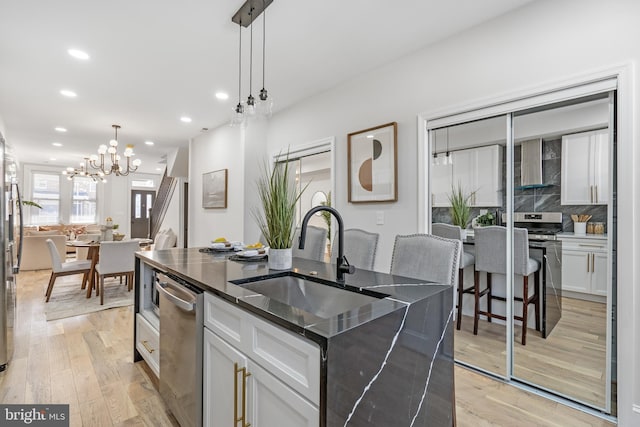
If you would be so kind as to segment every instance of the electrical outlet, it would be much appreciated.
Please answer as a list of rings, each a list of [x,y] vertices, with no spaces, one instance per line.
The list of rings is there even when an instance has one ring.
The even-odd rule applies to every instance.
[[[486,209],[480,209],[480,215],[484,215],[484,214],[488,213],[488,210]]]
[[[376,211],[376,224],[379,225],[384,225],[384,211]]]

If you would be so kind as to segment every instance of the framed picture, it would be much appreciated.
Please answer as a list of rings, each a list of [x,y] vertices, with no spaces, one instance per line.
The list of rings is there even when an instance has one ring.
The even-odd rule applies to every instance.
[[[366,203],[389,202],[397,201],[397,122],[387,124],[348,134],[348,202],[353,203]]]
[[[203,174],[203,208],[227,208],[227,178],[228,170],[226,169],[210,172]]]

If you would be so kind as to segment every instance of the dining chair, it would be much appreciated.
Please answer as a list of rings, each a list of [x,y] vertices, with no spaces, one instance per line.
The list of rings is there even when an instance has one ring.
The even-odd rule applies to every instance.
[[[349,263],[358,269],[369,270],[373,270],[379,237],[379,233],[372,233],[359,229],[346,229],[344,232],[344,245],[343,252]],[[338,234],[336,232],[331,250],[331,255],[330,262],[335,263],[338,256]]]
[[[325,258],[325,252],[327,241],[327,231],[326,229],[314,226],[308,226],[306,234],[305,246],[302,250],[298,248],[301,230],[297,228],[294,234],[292,252],[293,257],[303,258],[318,261],[324,262]]]
[[[83,274],[81,289],[85,289],[91,268],[91,261],[89,260],[62,262],[60,254],[53,240],[47,238],[46,242],[51,257],[52,265],[52,271],[45,295],[46,297],[46,301],[48,303],[57,277],[69,275]]]
[[[475,252],[474,293],[475,297],[474,314],[474,335],[477,335],[479,316],[485,315],[489,323],[493,317],[507,321],[506,317],[492,312],[492,300],[507,301],[504,297],[493,295],[492,290],[492,274],[506,274],[507,259],[506,255],[507,231],[503,226],[477,227],[474,232]],[[540,265],[538,261],[529,257],[528,229],[520,228],[513,228],[513,274],[523,276],[522,297],[516,297],[514,292],[514,300],[522,303],[522,311],[520,316],[513,315],[513,318],[522,322],[521,344],[526,346],[526,340],[528,317],[528,306],[534,303],[535,313],[535,324],[536,330],[540,331],[540,312],[539,308]],[[480,290],[480,272],[486,272],[487,281],[485,289]],[[480,310],[480,299],[487,295],[487,311]],[[529,279],[530,274],[534,274],[534,288],[530,296]]]
[[[456,307],[457,311],[457,316],[456,329],[460,330],[461,328],[463,294],[474,294],[475,288],[474,284],[464,289],[464,268],[474,265],[475,261],[474,255],[464,250],[464,243],[461,249],[462,252],[460,260],[460,264],[458,274],[457,299],[457,303]],[[443,223],[432,223],[432,234],[438,236],[450,239],[462,240],[462,230],[460,226]]]
[[[99,282],[96,294],[100,296],[100,302],[102,306],[104,302],[104,278],[109,277],[126,276],[126,282],[129,292],[132,288],[134,276],[135,252],[140,250],[139,242],[135,240],[127,240],[125,241],[107,241],[101,242],[99,252],[99,262],[95,267]]]
[[[411,235],[396,235],[391,262],[390,274],[420,279],[432,282],[448,284],[454,287],[456,283],[461,255],[462,241],[454,239],[449,239],[427,234],[415,234]]]

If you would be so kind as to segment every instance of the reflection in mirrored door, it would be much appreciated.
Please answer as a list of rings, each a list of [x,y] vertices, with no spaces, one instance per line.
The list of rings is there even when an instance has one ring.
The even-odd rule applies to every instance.
[[[610,413],[612,408],[611,373],[611,349],[612,285],[610,270],[611,239],[605,231],[611,228],[613,202],[612,181],[613,126],[611,121],[613,104],[608,94],[604,94],[515,113],[513,121],[514,146],[514,226],[529,230],[528,247],[518,248],[522,244],[515,232],[513,237],[514,257],[513,289],[516,295],[522,295],[522,282],[528,280],[519,269],[518,250],[528,251],[530,269],[529,284],[534,276],[540,277],[533,289],[529,287],[529,300],[536,298],[537,304],[530,304],[526,344],[522,342],[522,322],[514,319],[513,334],[513,378],[547,390]],[[523,302],[515,302],[514,315],[522,312]]]
[[[499,232],[486,234],[480,241],[474,231],[478,225],[501,226],[501,214],[504,209],[504,168],[506,116],[499,116],[430,131],[430,185],[432,212],[432,232],[449,238],[462,238],[464,252],[459,276],[461,281],[457,291],[458,304],[455,334],[455,358],[460,362],[502,377],[507,375],[506,311],[505,298],[506,234]]]

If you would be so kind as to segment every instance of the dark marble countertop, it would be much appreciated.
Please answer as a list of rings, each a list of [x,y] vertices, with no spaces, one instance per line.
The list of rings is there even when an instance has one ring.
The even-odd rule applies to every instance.
[[[317,341],[330,338],[398,310],[404,310],[413,303],[424,300],[449,288],[446,284],[429,283],[419,280],[359,269],[352,275],[345,275],[345,289],[361,293],[376,294],[382,298],[328,318],[322,318],[303,310],[265,296],[231,282],[253,281],[273,276],[291,274],[328,285],[339,286],[335,282],[335,265],[297,258],[293,258],[293,268],[289,271],[269,270],[267,262],[241,262],[229,260],[227,254],[200,252],[198,248],[181,249],[180,248],[159,251],[139,252],[135,255],[142,261],[159,269],[184,280],[204,290],[215,294],[287,328]]]

